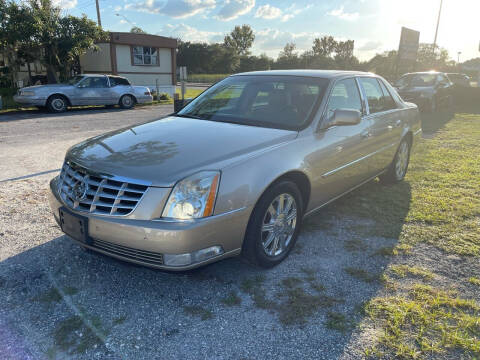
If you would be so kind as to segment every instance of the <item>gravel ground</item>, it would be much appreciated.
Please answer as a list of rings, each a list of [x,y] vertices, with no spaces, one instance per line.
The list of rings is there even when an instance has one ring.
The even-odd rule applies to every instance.
[[[0,183],[0,358],[11,359],[258,359],[362,359],[361,348],[370,341],[375,331],[358,311],[360,305],[383,292],[381,283],[358,281],[343,270],[348,267],[362,268],[374,274],[381,273],[393,259],[371,255],[379,248],[396,244],[394,239],[364,238],[367,249],[351,248],[358,236],[344,229],[346,221],[358,223],[359,219],[346,219],[326,210],[309,219],[291,256],[280,265],[268,271],[257,269],[245,264],[238,258],[230,259],[185,273],[172,273],[136,266],[83,250],[62,234],[50,213],[47,202],[47,185],[54,172]],[[57,116],[42,114],[20,116],[0,117],[0,180],[25,176],[60,168],[66,148],[85,138],[116,128],[160,117],[172,111],[169,106],[139,108],[133,111],[109,110],[83,110]],[[452,257],[446,259],[432,249],[419,248],[418,254],[408,256],[408,261],[422,261],[426,251],[432,254],[432,266],[445,269],[443,281],[453,282],[465,266],[479,266],[477,262],[466,263]],[[336,331],[328,320],[335,313],[344,314],[350,325]],[[397,263],[406,259],[395,257]]]

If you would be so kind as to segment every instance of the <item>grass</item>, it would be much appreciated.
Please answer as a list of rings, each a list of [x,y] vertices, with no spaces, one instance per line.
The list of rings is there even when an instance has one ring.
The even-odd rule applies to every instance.
[[[95,317],[87,320],[83,315],[75,315],[59,322],[54,331],[53,336],[55,344],[54,348],[49,349],[49,354],[55,354],[57,348],[58,349],[71,355],[75,355],[79,356],[85,353],[89,349],[95,348],[102,345],[108,333],[103,327],[99,319]],[[87,325],[87,321],[91,324],[92,328]],[[91,329],[95,329],[95,332]]]
[[[226,305],[231,307],[240,305],[242,300],[241,299],[234,290],[229,293],[229,295],[222,299],[222,303]]]
[[[345,240],[344,247],[347,251],[353,252],[360,251],[364,251],[368,249],[368,247],[362,240],[358,239],[350,239],[346,241]]]
[[[471,277],[468,279],[469,283],[470,283],[474,285],[480,286],[480,278],[472,277]]]
[[[408,250],[421,241],[437,247],[448,253],[472,256],[480,256],[480,238],[478,234],[478,224],[480,213],[480,155],[477,148],[480,141],[480,115],[457,114],[456,118],[439,131],[434,138],[427,141],[420,141],[413,151],[409,171],[404,182],[391,186],[382,186],[374,181],[362,187],[333,204],[328,210],[336,216],[345,216],[375,220],[374,224],[362,225],[352,225],[351,230],[362,236],[372,236],[389,238],[397,240],[397,245],[391,252]]]
[[[474,358],[480,356],[480,306],[473,301],[460,298],[452,291],[442,291],[429,286],[417,284],[411,288],[405,296],[397,296],[377,298],[369,302],[366,307],[366,312],[370,318],[383,327],[383,333],[378,340],[377,350],[390,353],[396,358],[415,359],[428,354],[433,358],[445,353],[458,354],[457,358]]]
[[[346,317],[344,314],[336,312],[328,312],[327,315],[326,327],[330,329],[338,331],[344,333],[350,330],[354,327],[354,322]]]
[[[195,305],[193,306],[184,306],[183,308],[185,313],[186,313],[193,316],[199,317],[202,321],[208,320],[214,317],[213,313],[211,311],[200,306]]]
[[[408,276],[418,277],[422,278],[426,280],[430,280],[433,279],[434,275],[431,271],[416,266],[400,265],[392,265],[391,264],[390,269],[396,275],[401,278],[404,278]]]
[[[413,151],[409,171],[404,182],[391,186],[383,186],[376,182],[369,183],[334,204],[327,210],[332,216],[365,219],[370,222],[351,222],[350,230],[360,236],[371,236],[396,240],[395,246],[385,246],[374,251],[373,255],[392,256],[402,253],[407,257],[422,242],[438,248],[445,257],[450,254],[462,257],[480,257],[480,238],[478,234],[480,214],[480,153],[477,148],[480,143],[480,115],[457,114],[454,120],[444,124],[432,139],[421,141]],[[366,304],[365,311],[378,335],[376,346],[364,350],[367,357],[408,359],[427,358],[467,358],[480,359],[480,307],[475,301],[465,299],[455,292],[435,287],[435,275],[431,269],[423,267],[421,261],[416,266],[400,265],[390,265],[387,271],[392,278],[385,273],[378,278],[385,285],[384,295],[375,298]],[[375,281],[378,277],[362,269],[346,268],[346,272],[363,282]],[[359,241],[345,244],[348,250],[357,252]],[[429,281],[429,285],[414,284],[401,279]],[[471,276],[468,283],[480,286],[480,278]],[[344,319],[340,316],[329,318],[334,324]]]
[[[373,274],[363,269],[352,267],[347,267],[343,270],[351,276],[359,280],[363,281],[367,283],[371,283],[379,281],[381,279],[379,274]]]
[[[200,83],[214,83],[219,81],[229,76],[231,74],[189,74],[187,78],[188,83],[189,82]]]

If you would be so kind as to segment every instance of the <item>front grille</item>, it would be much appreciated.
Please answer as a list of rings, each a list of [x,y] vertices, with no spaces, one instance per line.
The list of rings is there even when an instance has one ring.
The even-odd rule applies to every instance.
[[[122,216],[130,214],[135,208],[149,186],[121,181],[91,172],[67,160],[63,166],[60,175],[58,185],[60,196],[65,203],[74,210],[97,214]]]
[[[154,265],[163,265],[163,255],[159,253],[148,251],[136,249],[112,243],[94,239],[92,245],[96,248],[100,249],[111,254],[118,255],[130,259],[135,260]]]

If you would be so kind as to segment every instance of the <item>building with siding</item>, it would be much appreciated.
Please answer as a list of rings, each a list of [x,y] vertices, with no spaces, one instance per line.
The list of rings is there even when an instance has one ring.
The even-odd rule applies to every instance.
[[[80,62],[82,73],[91,73],[114,74],[128,78],[133,85],[147,86],[154,91],[158,88],[160,93],[165,92],[173,95],[176,83],[176,56],[177,40],[175,39],[155,35],[118,32],[112,32],[108,43],[98,43],[99,50],[90,50],[80,58]]]

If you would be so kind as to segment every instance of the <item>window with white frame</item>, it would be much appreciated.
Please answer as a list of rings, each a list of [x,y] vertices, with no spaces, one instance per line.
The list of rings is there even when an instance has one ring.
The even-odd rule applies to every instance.
[[[159,58],[158,57],[158,49],[156,48],[140,46],[135,46],[131,49],[133,49],[133,65],[158,65]]]

